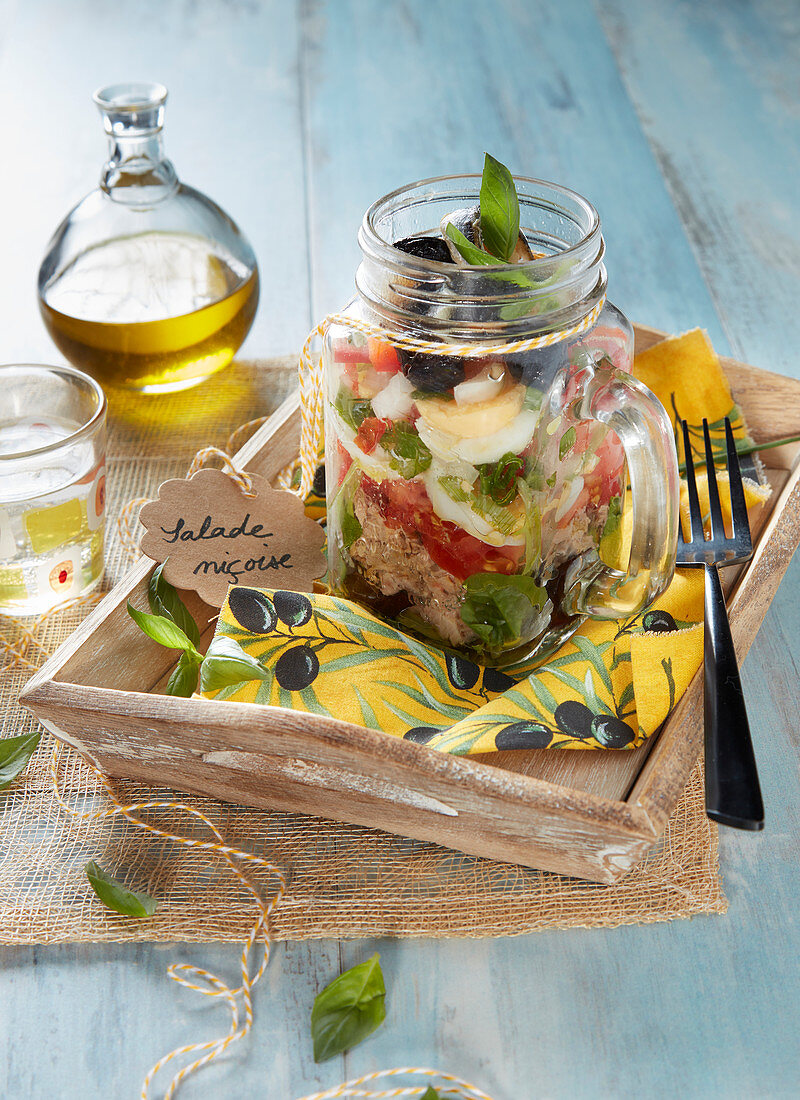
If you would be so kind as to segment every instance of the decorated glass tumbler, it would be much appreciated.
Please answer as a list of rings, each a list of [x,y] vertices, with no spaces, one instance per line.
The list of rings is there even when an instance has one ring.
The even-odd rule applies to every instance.
[[[31,365],[0,366],[0,391],[3,395],[0,417],[0,615],[37,615],[56,605],[86,594],[102,579],[104,560],[105,450],[106,399],[101,388],[92,378],[72,368]]]
[[[506,665],[543,654],[571,634],[584,617],[615,618],[638,612],[667,588],[674,570],[678,522],[678,466],[671,424],[656,396],[632,377],[633,333],[628,320],[606,300],[607,280],[599,216],[590,203],[567,188],[528,178],[516,178],[525,260],[476,266],[464,262],[440,227],[452,222],[469,231],[481,177],[432,178],[381,198],[366,214],[358,237],[363,256],[356,278],[358,294],[327,330],[323,352],[327,391],[325,428],[330,573],[334,590],[360,602],[409,633],[489,663]]]

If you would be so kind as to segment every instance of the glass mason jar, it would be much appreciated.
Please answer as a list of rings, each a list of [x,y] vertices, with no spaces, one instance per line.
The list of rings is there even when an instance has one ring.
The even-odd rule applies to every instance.
[[[104,167],[99,188],[87,195],[65,218],[50,241],[38,277],[40,311],[50,336],[67,359],[105,385],[151,393],[173,392],[197,384],[229,364],[251,327],[259,297],[258,271],[252,248],[229,216],[207,196],[179,181],[172,163],[164,155],[162,131],[167,90],[162,84],[117,84],[98,90],[94,95],[109,141],[109,158]]]
[[[534,179],[516,178],[523,230],[535,258],[521,264],[466,268],[447,261],[438,229],[443,216],[478,202],[480,176],[434,178],[398,190],[376,202],[366,214],[358,237],[363,256],[356,278],[358,294],[343,311],[350,322],[330,326],[322,348],[327,390],[325,430],[330,577],[334,591],[357,600],[408,633],[497,665],[544,653],[568,636],[585,616],[615,618],[639,612],[668,586],[674,570],[678,522],[678,468],[671,423],[656,397],[630,375],[634,335],[626,317],[605,299],[604,245],[598,214],[589,202],[566,188]],[[409,336],[435,345],[425,350],[402,346]],[[508,347],[546,337],[549,346]]]

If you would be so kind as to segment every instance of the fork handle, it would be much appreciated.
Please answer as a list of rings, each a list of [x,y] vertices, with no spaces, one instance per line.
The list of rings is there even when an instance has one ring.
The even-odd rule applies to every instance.
[[[757,831],[763,828],[764,812],[756,764],[734,646],[725,602],[716,565],[705,564],[705,571],[704,698],[705,770],[705,795],[707,816],[719,823],[736,828]]]

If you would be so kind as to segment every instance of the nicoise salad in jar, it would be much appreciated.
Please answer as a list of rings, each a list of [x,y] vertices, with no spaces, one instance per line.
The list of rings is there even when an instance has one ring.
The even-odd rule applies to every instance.
[[[335,591],[357,600],[410,634],[494,664],[530,658],[563,640],[585,616],[614,617],[639,611],[664,590],[673,574],[677,533],[678,473],[671,424],[658,400],[630,375],[634,337],[628,320],[606,300],[604,245],[597,213],[585,199],[566,188],[527,178],[514,179],[503,165],[487,155],[483,177],[444,177],[411,185],[380,199],[366,214],[359,236],[363,257],[356,279],[358,294],[344,312],[349,322],[330,326],[322,349],[326,376],[326,469],[330,578]],[[620,559],[623,514],[632,511],[626,561]]]

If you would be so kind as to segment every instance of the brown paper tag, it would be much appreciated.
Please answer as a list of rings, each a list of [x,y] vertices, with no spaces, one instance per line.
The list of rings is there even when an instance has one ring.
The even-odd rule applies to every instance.
[[[290,491],[273,489],[265,479],[249,474],[256,496],[247,496],[232,478],[220,470],[202,469],[188,479],[170,479],[160,486],[157,499],[143,506],[139,520],[146,529],[139,546],[144,554],[156,561],[164,563],[163,577],[176,588],[196,591],[207,604],[220,608],[231,583],[308,592],[327,567],[322,549],[325,536],[319,524],[305,515],[302,501]]]

